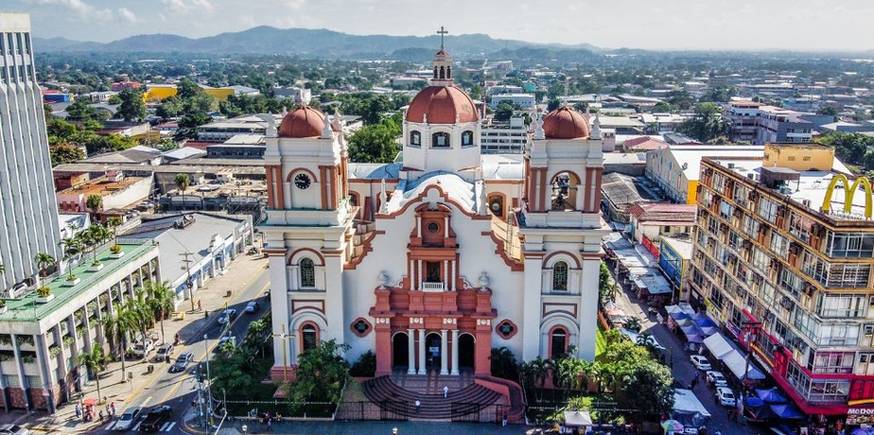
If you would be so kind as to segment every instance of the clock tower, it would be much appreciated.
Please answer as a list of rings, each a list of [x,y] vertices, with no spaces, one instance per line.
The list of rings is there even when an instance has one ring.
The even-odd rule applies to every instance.
[[[264,235],[265,251],[269,257],[273,330],[281,332],[274,335],[274,355],[286,355],[281,364],[274,365],[272,376],[280,379],[293,371],[299,354],[320,341],[334,339],[339,343],[344,343],[343,326],[345,322],[343,312],[344,297],[342,277],[343,265],[351,256],[351,241],[354,234],[353,221],[355,208],[349,202],[347,171],[348,159],[340,116],[330,117],[313,108],[302,106],[285,114],[277,127],[273,115],[267,115],[265,164],[268,202],[265,220],[260,228]],[[299,292],[305,292],[309,297],[298,300]]]

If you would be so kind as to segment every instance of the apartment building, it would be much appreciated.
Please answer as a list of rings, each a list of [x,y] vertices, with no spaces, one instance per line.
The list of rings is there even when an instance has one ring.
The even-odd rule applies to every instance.
[[[528,129],[522,117],[514,117],[505,123],[496,122],[493,120],[483,124],[481,131],[481,152],[484,154],[521,154],[526,145],[530,139]]]
[[[832,148],[810,145],[793,147],[782,143],[778,153],[773,145],[765,148],[764,157],[702,158],[697,200],[697,225],[691,264],[683,285],[690,293],[692,303],[703,308],[748,350],[803,412],[838,420],[849,414],[874,410],[874,312],[874,228],[871,187],[867,179],[859,178],[850,184],[834,158]]]

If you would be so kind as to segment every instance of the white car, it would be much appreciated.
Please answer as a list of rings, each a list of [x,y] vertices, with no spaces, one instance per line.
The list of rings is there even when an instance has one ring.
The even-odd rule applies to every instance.
[[[254,313],[258,311],[259,307],[259,305],[257,301],[249,301],[244,309],[245,314],[246,313]]]
[[[712,370],[712,366],[705,356],[698,355],[691,355],[690,360],[695,367],[699,370],[706,371]]]
[[[129,408],[125,410],[123,414],[117,419],[113,428],[114,431],[127,431],[131,429],[134,425],[135,421],[139,418],[142,408],[137,406]]]
[[[711,370],[706,372],[706,379],[708,383],[717,387],[727,387],[728,385],[727,380],[721,372]]]
[[[133,356],[143,358],[147,356],[154,348],[154,343],[149,339],[143,339],[145,340],[140,340],[134,343],[132,347],[130,352]]]
[[[736,400],[735,396],[733,392],[730,388],[726,387],[718,387],[716,390],[715,396],[718,401],[722,406],[731,407],[736,406]]]
[[[664,351],[667,349],[659,343],[654,336],[651,335],[646,338],[646,343],[656,349],[660,351]]]
[[[230,308],[223,311],[218,319],[218,323],[222,325],[228,324],[236,315],[237,311],[236,309]]]

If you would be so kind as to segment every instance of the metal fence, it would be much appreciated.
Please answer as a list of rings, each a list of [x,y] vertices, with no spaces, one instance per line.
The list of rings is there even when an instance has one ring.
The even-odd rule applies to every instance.
[[[368,401],[348,401],[337,404],[325,402],[311,402],[294,404],[286,401],[255,401],[227,400],[226,405],[228,415],[234,418],[263,418],[267,412],[274,418],[287,419],[327,419],[343,421],[405,421],[420,415],[413,402],[403,401],[387,401],[376,403]],[[460,422],[500,423],[510,408],[501,404],[485,405],[474,403],[463,403],[453,402],[447,404],[447,413],[439,418]]]

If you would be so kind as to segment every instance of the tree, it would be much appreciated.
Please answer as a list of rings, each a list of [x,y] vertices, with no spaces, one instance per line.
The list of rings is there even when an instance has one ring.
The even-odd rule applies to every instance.
[[[95,194],[90,194],[86,199],[86,208],[90,210],[92,214],[93,219],[101,208],[103,203],[102,196]]]
[[[190,184],[190,179],[189,174],[181,173],[176,175],[175,179],[174,179],[177,189],[184,195],[186,191]]]
[[[822,115],[827,115],[835,117],[839,114],[837,108],[831,105],[827,105],[829,106],[824,106],[820,108],[817,112],[817,114]]]
[[[337,344],[334,339],[323,342],[299,356],[296,374],[296,379],[289,387],[289,397],[292,403],[299,404],[306,402],[337,402],[340,398],[342,389],[348,375],[348,368],[342,354],[349,349],[349,345],[343,344]]]
[[[156,115],[164,119],[176,118],[182,113],[184,108],[183,101],[175,95],[162,101],[156,110]]]
[[[70,144],[64,143],[50,146],[50,153],[51,163],[53,167],[63,164],[76,162],[85,158],[85,153],[80,148]]]
[[[51,266],[55,264],[55,258],[49,254],[44,252],[40,252],[35,255],[34,260],[40,272],[40,276],[44,277],[46,274],[46,270]]]
[[[641,419],[656,418],[662,415],[670,415],[674,402],[673,377],[669,368],[652,360],[633,365],[628,375],[623,377],[623,384],[621,389],[616,393],[615,398],[619,408],[636,409],[641,415]]]
[[[499,348],[491,348],[491,371],[492,375],[498,377],[515,381],[518,381],[519,377],[519,366],[512,351],[506,347],[503,346]]]
[[[510,120],[514,113],[515,108],[512,102],[504,100],[504,101],[499,102],[495,109],[494,118],[495,120],[505,122]]]
[[[557,99],[559,98],[551,98],[548,103],[547,107],[547,111],[552,111],[558,108],[561,104],[560,100]]]
[[[99,373],[104,369],[106,362],[106,358],[100,345],[92,345],[90,351],[79,354],[79,364],[85,366],[93,375],[96,382],[98,400],[102,397],[100,390],[100,378]]]
[[[144,285],[145,290],[148,295],[147,302],[154,314],[160,320],[161,336],[162,344],[165,343],[164,321],[168,313],[175,309],[175,295],[166,281],[162,282],[147,281]]]
[[[83,247],[79,238],[75,237],[61,240],[59,244],[61,245],[65,261],[68,263],[68,274],[67,279],[71,281],[76,278],[74,277],[72,264],[71,266],[70,261],[82,252]]]
[[[599,275],[599,302],[602,304],[609,302],[615,302],[616,292],[617,294],[615,283],[613,283],[612,276],[606,263],[602,261],[600,264]]]
[[[349,139],[349,151],[350,159],[354,162],[388,163],[394,160],[399,150],[398,142],[398,138],[401,134],[401,129],[399,125],[392,117],[374,125],[365,125],[354,133]]]
[[[685,121],[678,127],[678,131],[702,142],[706,142],[720,136],[727,134],[728,130],[728,125],[722,115],[720,107],[716,104],[711,102],[697,104],[693,117]]]
[[[68,120],[76,122],[82,122],[95,119],[97,116],[95,109],[88,104],[84,99],[77,99],[66,108],[67,116]]]
[[[141,92],[131,89],[123,89],[118,95],[121,101],[116,113],[116,115],[128,122],[136,121],[138,122],[143,120],[147,115],[145,103]]]
[[[666,102],[660,101],[654,105],[652,109],[653,113],[669,113],[673,112],[673,108],[670,104]]]
[[[861,165],[864,170],[874,170],[874,158],[869,159],[870,150],[874,149],[874,137],[867,136],[859,133],[834,132],[818,136],[816,140],[819,144],[835,148],[835,154],[843,161],[848,163]]]

